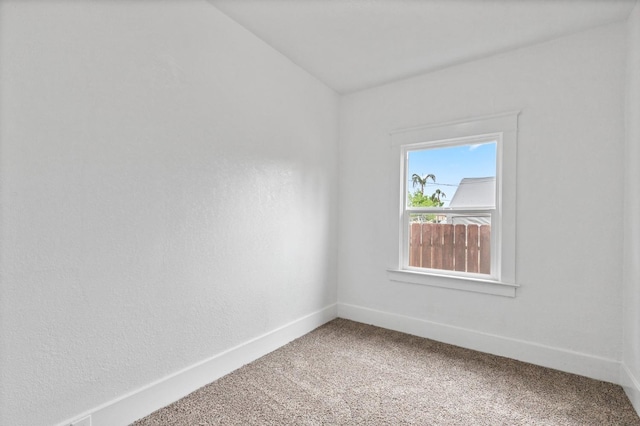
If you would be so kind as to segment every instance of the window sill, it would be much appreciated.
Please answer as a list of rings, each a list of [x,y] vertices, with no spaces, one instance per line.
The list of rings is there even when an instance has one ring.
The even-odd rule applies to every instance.
[[[387,274],[392,281],[424,285],[486,294],[508,297],[515,297],[516,289],[520,286],[514,284],[468,277],[463,277],[411,271],[392,269],[388,269]]]

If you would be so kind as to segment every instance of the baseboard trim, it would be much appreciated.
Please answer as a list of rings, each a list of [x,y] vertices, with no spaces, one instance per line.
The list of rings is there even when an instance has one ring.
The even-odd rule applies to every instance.
[[[618,384],[620,380],[620,362],[613,360],[540,344],[448,325],[349,304],[338,303],[338,317],[352,320],[435,340],[441,342],[510,358],[558,370]]]
[[[625,392],[639,416],[640,414],[640,381],[631,371],[625,363],[622,363],[620,369],[620,385],[624,388]]]
[[[185,396],[199,388],[269,353],[337,317],[337,305],[333,304],[282,326],[278,328],[179,371],[75,417],[57,424],[57,426],[68,426],[76,420],[91,415],[91,426],[125,426]]]

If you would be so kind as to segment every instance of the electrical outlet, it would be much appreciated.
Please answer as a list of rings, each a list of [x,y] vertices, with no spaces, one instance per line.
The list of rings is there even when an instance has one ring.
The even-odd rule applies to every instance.
[[[80,419],[73,422],[72,422],[70,426],[91,426],[92,424],[91,419],[91,415],[90,415]]]

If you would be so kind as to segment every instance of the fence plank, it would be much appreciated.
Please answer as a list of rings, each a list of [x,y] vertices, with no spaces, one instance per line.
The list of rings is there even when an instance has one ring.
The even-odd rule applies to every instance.
[[[478,257],[479,253],[478,248],[478,225],[471,224],[467,226],[467,272],[471,272],[478,273]]]
[[[449,224],[442,224],[443,234],[443,240],[442,269],[447,270],[454,270],[454,232],[453,225]]]
[[[410,223],[409,265],[416,267],[462,271],[486,274],[490,273],[491,258],[490,247],[491,229],[490,225],[459,225],[424,223]]]
[[[443,259],[443,247],[442,245],[443,229],[441,224],[432,224],[433,233],[432,238],[432,268],[437,269],[442,269]]]
[[[424,268],[432,268],[432,245],[431,241],[433,232],[432,231],[432,224],[424,223],[422,226],[422,251],[421,266]]]
[[[466,226],[463,224],[456,224],[454,231],[454,255],[455,271],[466,271]]]
[[[481,225],[480,228],[479,251],[479,273],[489,274],[490,272],[491,261],[490,258],[491,237],[490,235],[491,229],[490,225]]]
[[[409,260],[409,266],[421,267],[420,262],[421,258],[420,254],[421,246],[421,240],[420,242],[421,232],[420,233],[421,223],[410,223],[410,235]]]

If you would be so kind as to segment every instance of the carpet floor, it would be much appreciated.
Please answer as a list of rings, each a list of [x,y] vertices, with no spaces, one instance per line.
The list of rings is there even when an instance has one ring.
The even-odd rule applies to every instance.
[[[184,398],[135,422],[135,426],[170,425],[419,425],[640,425],[640,420],[620,386],[492,355],[482,353],[343,319],[337,319],[192,393]]]

